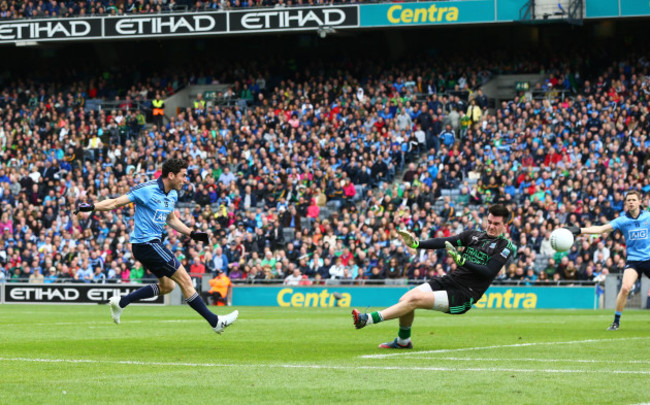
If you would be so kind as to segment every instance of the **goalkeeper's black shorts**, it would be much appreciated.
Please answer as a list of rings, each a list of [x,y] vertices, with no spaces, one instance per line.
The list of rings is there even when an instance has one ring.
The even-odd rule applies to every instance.
[[[448,313],[454,315],[462,314],[471,309],[475,301],[473,297],[469,293],[469,292],[447,281],[444,278],[436,277],[428,281],[433,291],[446,291],[448,295],[449,307]]]

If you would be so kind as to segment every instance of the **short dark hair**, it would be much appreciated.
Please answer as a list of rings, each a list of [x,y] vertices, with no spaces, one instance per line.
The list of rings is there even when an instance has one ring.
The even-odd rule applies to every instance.
[[[169,173],[177,174],[183,169],[188,169],[188,161],[181,159],[172,158],[165,161],[162,167],[162,173],[161,178],[167,178]]]
[[[628,196],[633,195],[637,196],[638,200],[641,201],[642,201],[643,198],[642,193],[636,190],[631,190],[627,192],[625,196],[624,201],[626,201]]]
[[[500,204],[496,204],[489,207],[489,213],[493,215],[493,216],[502,217],[504,221],[504,223],[507,223],[510,218],[510,212],[508,208],[504,205]]]

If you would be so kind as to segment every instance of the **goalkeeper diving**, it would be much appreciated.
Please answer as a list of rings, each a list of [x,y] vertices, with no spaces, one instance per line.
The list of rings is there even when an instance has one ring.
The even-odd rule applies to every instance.
[[[411,329],[414,319],[415,309],[423,309],[434,310],[454,315],[462,314],[470,310],[473,304],[479,301],[501,269],[516,252],[516,248],[505,236],[507,222],[510,217],[510,212],[505,206],[498,204],[490,206],[484,227],[485,231],[465,231],[457,235],[446,238],[436,238],[420,241],[408,231],[398,231],[405,245],[413,249],[446,249],[447,253],[457,265],[457,269],[441,277],[435,277],[404,294],[395,305],[380,311],[368,313],[360,313],[356,308],[352,311],[354,326],[359,329],[371,324],[399,318],[399,326],[398,337],[391,342],[379,344],[379,348],[398,349],[410,349],[414,346],[411,341]]]

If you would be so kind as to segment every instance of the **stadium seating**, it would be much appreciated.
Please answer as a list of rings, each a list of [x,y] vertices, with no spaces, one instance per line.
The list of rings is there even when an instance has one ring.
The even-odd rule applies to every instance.
[[[626,72],[648,72],[644,59],[621,59],[622,73],[604,69],[595,76],[576,82],[572,74],[558,69],[542,99],[532,99],[522,95],[492,107],[486,104],[475,123],[463,121],[469,101],[475,99],[480,82],[458,94],[445,91],[466,81],[469,62],[446,79],[438,78],[420,89],[387,80],[394,72],[388,68],[380,77],[381,86],[359,85],[367,98],[355,100],[356,92],[328,91],[332,94],[311,94],[307,101],[300,82],[285,81],[285,87],[260,88],[251,80],[251,88],[269,100],[288,98],[290,105],[274,104],[270,110],[254,102],[244,107],[214,104],[201,111],[182,109],[161,128],[154,128],[146,112],[134,108],[137,96],[118,102],[113,111],[97,110],[89,89],[58,95],[38,91],[39,83],[32,82],[32,92],[6,86],[0,98],[0,137],[4,146],[0,179],[3,213],[0,223],[0,260],[3,280],[24,279],[37,268],[49,281],[124,282],[117,268],[140,266],[131,260],[128,242],[128,224],[134,210],[76,218],[70,216],[70,208],[78,198],[94,200],[118,195],[133,185],[157,176],[168,150],[178,149],[190,162],[192,186],[184,191],[179,208],[182,220],[205,222],[215,232],[214,246],[222,246],[228,258],[258,269],[255,281],[280,282],[289,261],[299,265],[303,274],[329,279],[328,269],[283,256],[283,245],[291,240],[303,254],[337,258],[347,246],[354,255],[349,267],[355,283],[368,282],[371,263],[381,267],[398,253],[397,228],[415,229],[423,239],[479,226],[471,216],[489,202],[504,202],[514,209],[511,237],[519,245],[521,233],[539,230],[540,239],[519,246],[519,255],[513,263],[523,271],[500,277],[503,282],[530,283],[523,275],[530,266],[538,273],[548,260],[539,250],[546,230],[571,220],[565,212],[578,212],[583,223],[600,222],[602,216],[610,219],[619,211],[624,184],[646,190],[645,160],[636,160],[646,152],[648,83],[644,75]],[[409,158],[421,171],[411,182],[402,180],[408,169],[406,141],[422,120],[420,108],[425,105],[434,112],[433,123],[426,131],[427,143]],[[364,181],[353,185],[354,197],[328,198],[339,178],[365,178],[349,165],[354,153],[345,150],[344,136],[350,136],[347,144],[358,145],[371,163],[357,156],[357,165],[370,164]],[[311,140],[299,141],[295,134],[315,134],[320,127],[327,141],[313,145],[329,158],[318,161],[290,154],[289,135],[298,146]],[[433,254],[404,264],[403,278],[412,278],[415,267],[441,265],[448,272],[446,256]],[[170,231],[167,244],[191,265],[197,246]],[[36,117],[27,126],[38,138],[43,151],[29,149],[28,135],[15,119],[18,112]],[[253,253],[263,259],[266,250],[283,265],[269,280]],[[399,107],[407,107],[413,126],[397,131]],[[241,199],[247,185],[252,186],[258,205],[245,209]],[[613,254],[599,265],[618,272],[625,257]],[[307,206],[298,203],[319,199],[320,214],[313,220],[306,218]],[[594,259],[582,262],[576,277],[586,282],[598,275],[585,272],[588,266],[596,267]],[[569,261],[594,252],[592,245],[568,251]],[[620,180],[596,189],[592,179],[614,175]],[[390,174],[380,181],[373,165],[383,159]],[[360,127],[354,127],[345,115],[356,111],[364,114]],[[607,239],[604,247],[609,252],[621,252],[621,240]],[[232,143],[215,145],[206,135],[212,130]],[[607,155],[613,143],[632,153],[615,157]],[[86,271],[101,267],[104,278],[78,277]],[[294,173],[282,173],[274,163],[289,168],[291,159],[299,159]],[[447,146],[442,135],[448,122],[456,131]],[[226,166],[236,175],[230,184],[219,177]],[[570,116],[583,109],[589,111],[578,126]],[[421,195],[402,201],[407,185],[410,193],[420,189]],[[529,156],[525,152],[534,142],[545,147]],[[349,83],[368,83],[366,76],[349,77]],[[572,97],[554,97],[556,88],[567,90]],[[281,227],[281,241],[272,237],[275,226]],[[149,88],[143,101],[161,89]],[[331,86],[332,78],[326,77],[318,85]],[[565,276],[557,253],[558,275]],[[298,212],[292,217],[286,207],[295,206]],[[206,155],[209,148],[217,151],[218,158]],[[252,153],[240,153],[247,142]],[[235,247],[241,243],[245,248],[242,256]],[[465,184],[471,192],[464,194],[459,186]],[[85,114],[73,114],[83,105]],[[399,78],[408,81],[411,71]],[[241,90],[242,80],[232,84]],[[83,262],[95,252],[97,258]],[[373,254],[375,262],[363,260]],[[376,108],[369,111],[363,101]]]

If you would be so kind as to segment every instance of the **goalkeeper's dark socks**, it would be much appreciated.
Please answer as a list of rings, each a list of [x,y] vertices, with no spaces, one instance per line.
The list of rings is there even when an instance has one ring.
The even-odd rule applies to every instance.
[[[411,340],[411,327],[409,326],[402,326],[400,325],[398,333],[397,343],[403,346],[406,346]]]
[[[620,318],[622,314],[621,312],[617,311],[615,311],[615,316],[614,323],[619,324],[620,324]]]
[[[381,322],[384,320],[380,312],[379,311],[375,311],[368,314],[368,317],[367,324],[373,324]]]
[[[209,310],[206,306],[203,300],[198,293],[196,293],[186,300],[186,301],[191,307],[208,321],[213,329],[217,324],[218,320],[218,316]]]
[[[132,302],[148,298],[151,298],[159,295],[159,288],[158,284],[152,284],[143,287],[121,298],[119,305],[122,308],[124,308]]]

